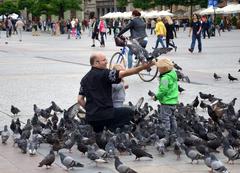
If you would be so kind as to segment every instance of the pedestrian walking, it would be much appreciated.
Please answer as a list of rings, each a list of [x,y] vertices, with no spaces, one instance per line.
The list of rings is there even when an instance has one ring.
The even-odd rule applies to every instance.
[[[23,21],[19,18],[15,25],[17,32],[20,43],[22,40],[22,34],[24,25]]]
[[[104,35],[106,38],[106,30],[107,26],[106,23],[103,18],[100,18],[99,24],[98,25],[98,29],[100,33],[101,38],[100,43],[100,47],[105,47]]]
[[[164,22],[166,29],[166,47],[169,47],[170,46],[174,48],[175,50],[176,53],[177,47],[174,42],[173,40],[174,38],[173,32],[174,28],[174,24],[170,16],[166,16],[165,19],[165,24]]]
[[[199,53],[202,52],[201,34],[201,22],[200,22],[198,17],[197,14],[193,14],[193,22],[192,20],[191,26],[189,32],[189,36],[190,38],[192,32],[192,38],[191,47],[187,50],[192,53],[194,50],[196,39],[198,42],[198,51]]]
[[[155,33],[157,37],[155,48],[155,49],[157,48],[159,43],[161,44],[164,49],[165,47],[165,46],[163,42],[163,37],[167,36],[166,35],[166,29],[164,23],[162,22],[162,18],[160,17],[157,18],[157,23],[155,29]]]

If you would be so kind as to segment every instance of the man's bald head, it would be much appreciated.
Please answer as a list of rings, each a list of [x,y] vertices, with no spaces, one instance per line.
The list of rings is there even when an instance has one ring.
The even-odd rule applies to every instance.
[[[107,62],[105,54],[102,52],[94,52],[90,57],[90,65],[98,68],[106,68],[107,64]]]

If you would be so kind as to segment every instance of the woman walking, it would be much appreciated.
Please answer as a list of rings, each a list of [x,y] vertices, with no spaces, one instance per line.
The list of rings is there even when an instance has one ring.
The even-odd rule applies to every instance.
[[[191,24],[191,26],[189,32],[189,38],[191,34],[192,31],[192,38],[191,47],[187,50],[192,53],[194,50],[196,39],[198,42],[198,52],[200,53],[202,51],[201,36],[201,23],[198,18],[197,14],[193,14],[193,20]]]
[[[156,49],[158,47],[159,41],[160,43],[164,49],[165,47],[165,46],[163,42],[163,37],[167,36],[166,35],[166,29],[164,23],[162,22],[162,18],[160,17],[158,17],[157,22],[155,29],[155,34],[156,32],[157,38],[155,48]]]
[[[173,40],[174,38],[173,32],[174,28],[174,25],[172,19],[168,16],[166,16],[165,19],[166,35],[166,47],[169,47],[170,46],[174,48],[176,53],[177,47],[174,42]]]
[[[98,27],[100,34],[101,38],[100,43],[100,47],[105,47],[104,34],[106,38],[106,30],[107,26],[104,20],[102,19],[104,18],[100,18],[100,21]]]

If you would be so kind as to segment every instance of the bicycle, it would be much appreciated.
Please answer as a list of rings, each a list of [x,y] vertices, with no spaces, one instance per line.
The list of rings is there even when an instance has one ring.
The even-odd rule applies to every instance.
[[[122,47],[120,51],[116,52],[113,54],[109,63],[109,68],[112,69],[115,64],[119,64],[126,68],[127,68],[127,54],[128,50],[126,49],[131,49],[131,50],[135,56],[135,60],[136,62],[134,66],[136,67],[140,65],[143,61],[147,61],[156,60],[157,62],[157,58],[162,54],[165,54],[173,49],[171,48],[158,48],[154,49],[152,53],[148,53],[146,49],[142,48],[138,42],[137,39],[129,40],[124,37],[115,37],[115,41],[116,45]],[[138,73],[139,78],[145,82],[149,82],[153,80],[154,80],[158,73],[158,70],[156,66],[153,66],[148,69],[142,71]]]

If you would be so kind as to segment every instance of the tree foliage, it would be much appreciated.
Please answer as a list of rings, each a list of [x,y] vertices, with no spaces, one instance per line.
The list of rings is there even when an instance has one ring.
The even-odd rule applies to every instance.
[[[128,5],[128,2],[129,4],[128,0],[116,0],[117,2],[117,7],[122,7],[120,8],[125,7]]]
[[[64,12],[68,10],[82,10],[81,6],[82,2],[82,0],[50,0],[49,7],[50,7],[50,12],[51,10],[52,14],[54,14],[59,16],[59,18],[64,18]]]
[[[64,18],[64,12],[68,10],[82,10],[81,6],[82,2],[82,0],[18,0],[18,8],[21,10],[27,8],[28,13],[30,12],[34,16],[40,16],[41,14],[52,15],[50,14],[58,15],[60,19],[61,18]]]
[[[0,3],[0,14],[7,15],[14,13],[20,14],[19,13],[19,11],[17,7],[16,3],[14,3],[14,2],[10,0],[8,0],[4,1],[1,5]]]
[[[136,8],[140,8],[144,10],[146,10],[154,7],[154,3],[149,0],[132,0],[133,6]]]

